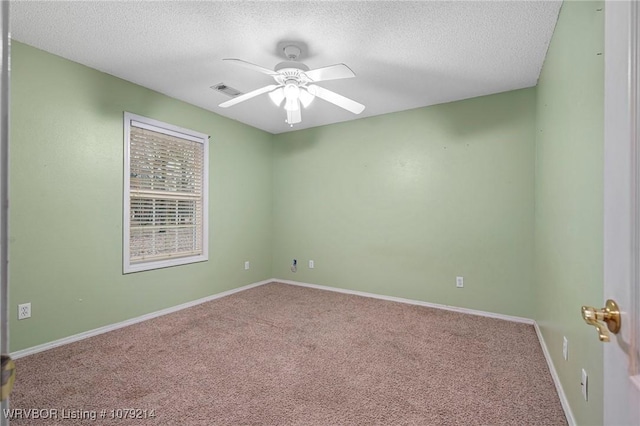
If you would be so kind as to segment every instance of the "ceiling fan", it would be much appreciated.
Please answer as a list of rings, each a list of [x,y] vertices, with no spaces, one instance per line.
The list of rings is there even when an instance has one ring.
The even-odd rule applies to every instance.
[[[315,84],[317,82],[355,77],[353,71],[347,66],[343,64],[338,64],[312,70],[304,64],[296,61],[301,52],[300,47],[293,45],[286,45],[283,50],[288,60],[277,64],[273,70],[238,59],[222,59],[232,63],[269,75],[274,78],[276,84],[266,86],[236,97],[219,105],[221,107],[226,108],[260,95],[266,92],[277,107],[281,106],[284,100],[284,108],[287,113],[287,123],[291,126],[302,121],[301,112],[301,106],[307,108],[316,97],[323,99],[355,114],[359,114],[366,108],[362,104]]]

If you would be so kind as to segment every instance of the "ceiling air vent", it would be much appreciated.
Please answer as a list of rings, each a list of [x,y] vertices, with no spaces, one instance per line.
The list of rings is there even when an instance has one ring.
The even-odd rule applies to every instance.
[[[236,97],[244,93],[238,90],[223,83],[220,83],[213,86],[211,86],[211,88],[217,91],[225,94],[231,97]]]

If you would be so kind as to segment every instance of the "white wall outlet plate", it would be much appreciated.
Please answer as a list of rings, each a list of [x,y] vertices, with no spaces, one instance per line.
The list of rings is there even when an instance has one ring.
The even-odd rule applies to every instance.
[[[462,276],[457,276],[456,279],[456,287],[458,288],[462,288],[464,287],[464,283],[463,278]]]
[[[245,261],[244,264],[244,268],[245,270],[249,270],[250,268],[250,263],[249,261]]]
[[[582,370],[581,385],[582,394],[585,401],[588,401],[588,377],[586,372],[583,368]]]
[[[19,304],[18,307],[18,320],[26,319],[31,317],[31,303],[25,303],[23,304]]]
[[[565,335],[563,338],[563,357],[565,361],[568,360],[568,341]]]
[[[308,264],[309,269],[314,269],[315,265],[314,267],[314,260],[310,260],[309,259]]]

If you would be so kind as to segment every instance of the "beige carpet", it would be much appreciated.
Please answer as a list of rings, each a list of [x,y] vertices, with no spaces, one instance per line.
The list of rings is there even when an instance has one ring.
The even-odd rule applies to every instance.
[[[16,381],[11,408],[58,409],[58,420],[14,420],[11,424],[236,425],[332,425],[336,424],[385,425],[566,425],[566,421],[533,326],[410,305],[281,284],[268,284],[208,303],[18,360]],[[154,410],[155,418],[145,420],[111,420],[113,409]],[[95,410],[98,420],[88,422],[60,417],[86,416],[82,410]]]

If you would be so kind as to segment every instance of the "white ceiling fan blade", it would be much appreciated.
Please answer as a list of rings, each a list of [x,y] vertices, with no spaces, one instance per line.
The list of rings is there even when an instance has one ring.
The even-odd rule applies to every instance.
[[[351,69],[344,64],[338,64],[304,72],[312,81],[317,82],[331,80],[350,78],[355,77],[355,75]]]
[[[307,88],[309,93],[336,105],[355,114],[360,114],[365,108],[365,106],[357,102],[331,91],[322,87],[314,85],[309,85]]]
[[[287,110],[287,123],[292,126],[294,124],[300,123],[302,121],[301,114],[301,109],[298,104],[298,108],[293,110]]]
[[[231,58],[227,58],[222,61],[228,61],[236,64],[240,66],[272,76],[278,76],[279,73],[261,66],[239,59]]]
[[[306,108],[308,108],[311,103],[315,97],[315,96],[309,93],[305,88],[301,88],[299,96],[299,99],[302,105]]]
[[[230,100],[220,104],[219,107],[227,108],[234,105],[257,96],[264,93],[269,92],[281,86],[275,85],[269,85],[255,90],[242,95],[236,97]]]

